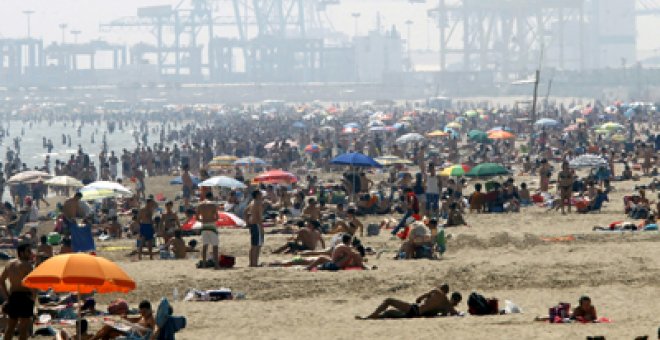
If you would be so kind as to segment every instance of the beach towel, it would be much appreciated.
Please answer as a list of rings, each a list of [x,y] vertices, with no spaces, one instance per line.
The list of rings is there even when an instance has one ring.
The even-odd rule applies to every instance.
[[[216,301],[233,300],[234,297],[231,289],[225,288],[222,288],[214,290],[204,290],[206,291],[192,289],[187,292],[184,298],[184,301]]]
[[[160,329],[160,334],[159,332],[157,340],[175,340],[175,333],[182,329],[186,327],[187,322],[185,317],[177,316],[170,316],[165,323]]]
[[[344,268],[343,271],[361,271],[365,269],[361,267],[346,267],[348,268]],[[329,270],[321,270],[317,268],[313,268],[309,271],[312,272],[318,272],[323,271],[327,272]]]
[[[584,324],[599,323],[612,323],[612,320],[606,317],[601,317],[596,320],[592,322],[587,321],[578,319],[571,319],[565,318],[563,319],[559,316],[555,316],[553,320],[548,320],[549,323],[557,324],[576,323]]]
[[[71,242],[72,248],[74,252],[90,252],[96,250],[94,240],[92,234],[91,225],[86,225],[81,227],[79,226],[70,228],[71,238]]]
[[[574,235],[567,235],[569,236],[551,237],[547,237],[541,238],[542,241],[549,242],[568,242],[575,241],[576,239]]]
[[[107,252],[120,251],[133,250],[134,248],[135,247],[125,246],[102,246],[98,248],[98,251],[109,251]]]

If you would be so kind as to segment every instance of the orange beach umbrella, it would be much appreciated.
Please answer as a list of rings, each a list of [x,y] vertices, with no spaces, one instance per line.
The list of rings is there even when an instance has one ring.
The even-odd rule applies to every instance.
[[[56,292],[77,292],[81,294],[88,294],[95,291],[99,293],[128,292],[136,289],[136,283],[116,264],[104,258],[82,253],[57,255],[43,262],[24,278],[23,283],[26,287],[43,290],[52,289]]]
[[[501,130],[497,130],[489,133],[488,136],[489,139],[516,139],[515,135],[509,132]]]

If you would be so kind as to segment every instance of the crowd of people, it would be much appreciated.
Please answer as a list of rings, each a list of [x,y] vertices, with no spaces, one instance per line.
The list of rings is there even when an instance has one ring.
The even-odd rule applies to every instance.
[[[30,255],[35,248],[40,263],[55,255],[78,250],[81,225],[87,227],[92,236],[107,239],[136,238],[137,261],[147,257],[184,259],[197,250],[195,241],[183,241],[192,231],[182,226],[194,220],[202,247],[200,267],[221,268],[219,232],[216,223],[221,213],[232,213],[243,219],[249,232],[249,266],[303,266],[309,270],[377,269],[367,264],[367,255],[379,253],[366,243],[367,237],[385,230],[402,243],[395,251],[395,259],[440,258],[447,249],[446,227],[469,226],[470,215],[485,213],[518,213],[535,203],[565,213],[599,211],[616,181],[657,176],[660,122],[648,108],[635,108],[634,120],[596,103],[583,109],[558,105],[545,110],[546,124],[531,122],[526,111],[504,107],[477,108],[465,104],[457,110],[438,111],[409,103],[384,107],[300,105],[277,108],[252,107],[245,110],[225,110],[204,114],[165,111],[161,116],[118,115],[112,118],[91,116],[80,120],[67,117],[70,126],[97,125],[102,118],[106,126],[97,160],[88,152],[88,143],[81,143],[76,153],[51,165],[50,152],[58,150],[45,136],[42,145],[49,153],[41,164],[29,169],[21,152],[21,140],[18,136],[7,150],[0,186],[10,197],[2,208],[4,242],[17,246],[17,257],[4,271],[1,286],[11,320],[5,338],[9,340],[16,325],[25,333],[26,319],[32,315],[33,292],[22,288],[20,280],[32,270]],[[382,318],[390,307],[408,317],[456,314],[461,295],[444,285],[419,297],[414,304],[387,298],[368,318]],[[33,169],[55,176],[71,176],[86,186],[101,180],[128,186],[134,195],[85,200],[82,189],[49,186],[45,177],[29,182],[13,181],[14,176]],[[625,208],[631,217],[656,222],[660,201],[653,206],[645,191],[655,192],[657,182],[653,181],[628,200]],[[273,246],[273,254],[293,255],[292,259],[268,263],[259,262],[268,234],[290,234],[285,244]],[[332,164],[335,156],[356,152],[375,159],[389,158],[380,165],[339,167]],[[23,233],[25,225],[43,220],[55,220],[55,233],[61,237],[59,252],[52,249],[48,235],[37,235],[35,228]],[[149,186],[149,178],[180,176],[180,190],[175,197],[156,197],[161,188]],[[113,131],[134,128],[135,147],[109,151],[107,140],[112,138]],[[505,172],[477,176],[486,180],[469,184],[470,170],[487,163],[499,165]],[[216,189],[198,184],[220,174],[242,183],[241,187]],[[273,169],[285,169],[292,177],[267,181],[252,181],[256,174]],[[149,303],[140,304],[140,326],[154,329]],[[595,319],[595,310],[582,302],[574,316]],[[26,115],[26,125],[40,119],[57,119],[52,113],[33,113]],[[43,212],[53,194],[68,197],[47,214]],[[515,180],[518,173],[539,178],[536,186]],[[103,329],[91,339],[112,338],[117,330]],[[583,155],[598,158],[598,164],[579,164]],[[71,136],[62,135],[62,144],[70,146]],[[608,123],[614,124],[612,129],[593,129]],[[443,173],[454,165],[460,167],[456,172]],[[366,223],[376,215],[380,223]],[[615,164],[623,164],[620,175]],[[586,175],[578,169],[591,168]],[[617,112],[627,110],[620,103]]]

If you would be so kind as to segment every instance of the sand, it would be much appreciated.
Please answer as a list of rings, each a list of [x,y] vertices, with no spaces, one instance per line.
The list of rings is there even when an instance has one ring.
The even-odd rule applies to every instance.
[[[600,213],[563,215],[535,207],[525,208],[521,214],[468,214],[466,218],[471,226],[447,229],[452,236],[448,243],[448,250],[442,260],[394,261],[394,251],[384,253],[379,259],[368,257],[368,264],[379,266],[374,271],[322,272],[313,273],[291,268],[246,268],[249,242],[248,230],[220,230],[221,252],[237,256],[237,268],[228,270],[195,269],[195,259],[175,261],[135,261],[116,251],[99,251],[103,255],[117,261],[139,284],[135,291],[122,297],[135,304],[144,298],[156,303],[162,295],[171,298],[175,286],[181,294],[188,288],[208,289],[226,287],[246,294],[246,300],[218,302],[173,302],[175,314],[187,316],[189,326],[178,334],[178,339],[353,339],[357,338],[388,339],[438,338],[443,339],[579,339],[591,335],[603,335],[610,339],[631,339],[640,335],[655,335],[660,324],[657,308],[660,303],[658,290],[660,271],[660,235],[656,232],[629,234],[605,234],[592,232],[592,227],[624,219],[622,196],[631,192],[633,185],[650,182],[646,179],[641,182],[619,182],[614,184],[617,190]],[[481,317],[474,316],[407,320],[356,321],[353,316],[369,314],[384,298],[393,297],[409,301],[441,282],[448,282],[453,290],[459,290],[465,298],[458,309],[465,311],[467,295],[475,290],[486,296],[513,301],[523,309],[524,314]],[[556,325],[532,321],[536,315],[547,314],[548,308],[560,302],[569,302],[574,306],[582,293],[590,296],[600,315],[614,320],[611,324]],[[288,259],[285,255],[269,256],[271,250],[284,244],[287,236],[267,235],[261,261]],[[398,249],[399,242],[390,238],[388,232],[375,237],[363,237],[363,243],[376,249]],[[152,192],[164,192],[170,196],[177,188],[163,185],[164,179],[150,180]],[[547,242],[541,238],[575,235],[575,242]],[[118,295],[98,296],[103,304]],[[133,241],[122,241],[111,245],[130,245]],[[516,177],[518,183],[533,179]]]

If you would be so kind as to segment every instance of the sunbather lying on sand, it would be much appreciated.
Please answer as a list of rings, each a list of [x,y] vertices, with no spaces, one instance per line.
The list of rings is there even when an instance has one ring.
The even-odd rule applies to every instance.
[[[139,305],[140,317],[135,319],[125,318],[126,320],[130,322],[130,326],[125,330],[105,324],[92,339],[95,340],[108,339],[112,339],[123,336],[130,338],[143,338],[149,336],[153,331],[156,324],[151,305],[148,301],[142,301]]]
[[[383,302],[373,313],[366,317],[356,316],[356,319],[373,319],[399,317],[407,318],[443,316],[461,315],[455,308],[461,301],[463,296],[458,292],[453,292],[450,299],[447,296],[450,287],[446,284],[442,284],[439,288],[435,288],[417,298],[415,303],[409,303],[399,300],[391,298],[387,298]],[[394,312],[387,310],[391,307],[394,308]]]
[[[331,256],[336,246],[342,243],[342,238],[344,234],[340,233],[335,235],[334,235],[329,243],[327,248],[320,250],[311,250],[299,252],[298,255],[305,257],[315,256]]]
[[[364,264],[362,258],[358,252],[351,247],[352,240],[352,236],[348,234],[343,234],[342,239],[342,243],[337,245],[334,249],[331,257],[322,256],[318,258],[306,267],[309,270],[318,267],[323,270],[329,270],[333,271],[345,269],[349,267],[361,267],[364,269],[368,269]]]
[[[570,319],[576,321],[589,323],[592,322],[598,322],[598,318],[596,310],[594,306],[592,305],[590,297],[586,296],[580,297],[579,301],[579,305],[574,309],[572,314],[570,315]],[[535,317],[535,321],[551,321],[549,316]]]
[[[265,266],[270,267],[282,267],[303,266],[308,266],[317,260],[317,257],[314,257],[304,258],[300,256],[296,256],[291,259],[292,260],[284,261],[276,261],[266,264],[265,265]]]
[[[91,339],[92,335],[88,333],[88,321],[84,319],[76,322],[76,329],[81,329],[80,335],[76,334],[70,334],[65,330],[61,330],[55,334],[55,340],[79,340],[77,339],[86,340]]]

